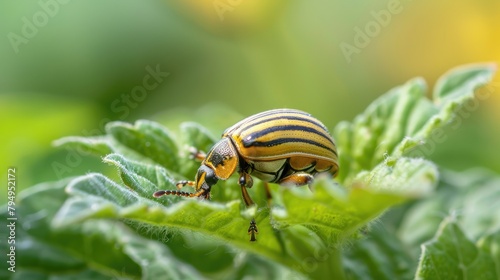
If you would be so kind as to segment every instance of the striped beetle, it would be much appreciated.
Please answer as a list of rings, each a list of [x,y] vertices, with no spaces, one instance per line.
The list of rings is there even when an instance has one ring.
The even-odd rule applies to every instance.
[[[179,181],[176,185],[178,190],[187,185],[195,187],[194,193],[177,190],[162,190],[154,193],[154,197],[159,197],[165,195],[174,195],[209,199],[211,187],[219,180],[226,180],[237,170],[239,174],[239,182],[246,207],[254,204],[246,189],[253,186],[252,175],[266,182],[298,186],[311,184],[316,173],[329,173],[335,177],[339,168],[335,143],[323,124],[309,114],[298,110],[290,109],[276,109],[259,113],[246,118],[227,129],[222,135],[222,139],[214,145],[206,155],[200,152],[194,152],[195,157],[202,160],[194,181]],[[250,241],[255,241],[255,235],[258,231],[255,221],[252,219],[248,233],[252,235]]]

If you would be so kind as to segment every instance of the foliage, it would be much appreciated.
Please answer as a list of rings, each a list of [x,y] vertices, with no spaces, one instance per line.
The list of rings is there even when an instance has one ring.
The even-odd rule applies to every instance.
[[[450,122],[459,108],[473,98],[474,90],[491,79],[495,68],[490,65],[479,65],[453,70],[442,77],[435,88],[432,101],[425,97],[426,87],[423,79],[414,79],[390,91],[375,101],[352,122],[341,122],[334,130],[340,157],[340,174],[335,180],[319,177],[310,188],[287,188],[271,185],[272,202],[267,205],[263,185],[259,182],[249,191],[259,206],[247,209],[243,206],[235,177],[213,186],[213,199],[209,201],[172,197],[153,198],[151,194],[160,189],[175,189],[175,180],[192,179],[199,164],[189,159],[187,147],[193,146],[207,151],[216,141],[204,127],[194,123],[183,123],[178,137],[158,123],[142,120],[135,123],[111,122],[106,127],[105,135],[92,137],[67,137],[56,141],[56,145],[101,157],[104,162],[116,168],[119,175],[117,181],[97,172],[34,186],[19,194],[18,273],[1,276],[17,278],[44,279],[48,277],[73,278],[104,278],[114,277],[156,279],[242,278],[246,276],[263,279],[272,278],[391,279],[415,276],[424,279],[433,278],[437,270],[448,278],[466,278],[487,269],[483,279],[495,279],[500,276],[498,256],[499,232],[498,210],[486,210],[500,193],[491,186],[498,185],[498,177],[472,172],[466,175],[446,173],[440,178],[437,166],[421,157],[413,157],[420,147],[430,140],[433,133]],[[395,210],[401,216],[392,220],[379,217],[391,207],[410,201],[406,208]],[[257,242],[250,242],[246,232],[251,218],[255,218],[259,231]],[[453,219],[444,217],[451,208],[465,210]],[[423,243],[424,248],[417,268],[418,247]],[[477,179],[472,181],[452,180],[461,176]],[[481,206],[472,212],[470,204],[479,202]],[[0,213],[4,221],[8,215],[5,211]],[[443,216],[432,217],[438,210]]]

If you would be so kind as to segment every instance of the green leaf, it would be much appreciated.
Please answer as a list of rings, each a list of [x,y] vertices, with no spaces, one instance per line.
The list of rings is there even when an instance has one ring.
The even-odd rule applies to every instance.
[[[129,160],[118,154],[110,154],[103,159],[104,162],[114,165],[118,168],[123,182],[126,186],[133,190],[143,197],[151,197],[154,192],[160,189],[171,189],[175,188],[175,184],[171,176],[166,169],[158,165],[146,164]]]
[[[354,185],[361,182],[369,186],[373,190],[384,192],[398,193],[410,197],[421,197],[430,193],[434,190],[438,177],[437,167],[432,163],[423,159],[403,158],[387,158],[384,162],[378,165],[370,172],[364,171],[359,173],[354,180]]]
[[[109,123],[106,127],[106,132],[112,136],[116,141],[136,153],[176,172],[179,171],[178,158],[178,148],[171,133],[167,129],[155,122],[143,120],[139,120],[132,126],[129,124],[121,122],[115,122]]]
[[[463,172],[442,171],[439,186],[436,192],[430,197],[414,204],[408,209],[400,227],[398,233],[404,241],[412,247],[416,247],[420,244],[432,238],[443,218],[448,215],[452,214],[456,216],[457,221],[462,227],[467,229],[469,235],[475,239],[479,238],[486,233],[494,232],[500,230],[500,209],[497,207],[490,207],[500,202],[500,177],[496,174],[479,169],[476,169]]]
[[[416,276],[417,279],[482,279],[486,280],[491,279],[498,279],[500,276],[497,272],[495,265],[495,260],[486,252],[471,241],[464,233],[458,224],[452,218],[447,218],[442,223],[434,239],[423,245],[423,250]]]
[[[18,256],[16,266],[16,275],[33,275],[33,270],[37,270],[38,277],[73,275],[78,275],[87,271],[97,271],[89,266],[97,264],[100,272],[91,273],[95,275],[107,275],[108,279],[111,275],[120,273],[124,275],[140,275],[139,270],[135,270],[134,262],[128,262],[126,257],[116,251],[115,242],[94,233],[103,230],[108,233],[112,231],[98,226],[102,222],[79,225],[63,231],[53,231],[50,226],[50,222],[53,216],[67,196],[64,192],[64,188],[69,180],[65,179],[57,182],[40,184],[19,193],[16,211],[18,215],[18,222],[16,226],[16,252]],[[109,223],[104,223],[103,226],[109,227]]]
[[[87,197],[91,196],[96,198],[114,202],[119,205],[124,206],[135,204],[139,199],[138,195],[133,191],[110,180],[101,174],[95,173],[73,180],[68,186],[66,190],[69,194],[78,195]]]
[[[364,170],[370,170],[384,160],[385,156],[401,156],[407,154],[420,157],[426,157],[425,151],[416,149],[427,142],[434,133],[442,133],[438,130],[453,119],[458,106],[473,98],[475,89],[491,80],[495,69],[490,64],[454,69],[441,78],[434,92],[435,100],[431,101],[425,97],[426,89],[425,82],[421,79],[414,79],[401,86],[394,88],[373,102],[362,114],[357,116],[352,123],[346,122],[339,123],[335,129],[334,134],[338,145],[340,165],[339,181],[349,184],[356,174]]]
[[[117,167],[119,171],[122,182],[130,189],[134,191],[140,196],[148,200],[152,199],[153,193],[159,190],[172,189],[176,189],[174,177],[178,179],[183,178],[181,175],[173,174],[161,166],[154,164],[148,164],[128,159],[118,154],[110,154],[103,159],[103,161]],[[232,185],[237,186],[237,183],[230,179],[228,183],[220,182],[212,191],[213,201],[221,201],[225,202],[239,198],[240,194],[239,188],[224,187],[224,185]],[[167,204],[182,200],[182,197],[172,196],[167,196],[159,200],[155,200],[155,202],[161,202]],[[200,167],[198,162],[196,167]],[[193,174],[197,171],[193,169]],[[115,184],[110,181],[109,184]]]
[[[415,273],[414,260],[409,253],[404,243],[397,237],[392,229],[387,229],[385,223],[375,225],[371,231],[362,239],[344,249],[343,263],[348,279],[411,279]]]
[[[191,159],[190,149],[194,148],[205,153],[208,152],[218,139],[214,138],[208,130],[200,125],[196,123],[192,122],[185,122],[180,125],[180,140],[182,144],[181,155],[178,164],[182,166],[181,174],[192,180],[194,179],[193,174],[195,174],[201,163]]]
[[[191,199],[184,199],[178,203],[162,206],[146,191],[135,192],[117,184],[98,174],[91,174],[76,179],[70,183],[66,192],[77,195],[67,200],[54,219],[53,224],[59,228],[81,223],[96,218],[127,219],[147,225],[173,230],[201,232],[220,241],[269,258],[285,265],[302,267],[304,259],[311,258],[319,248],[326,253],[333,249],[392,205],[425,193],[431,188],[437,176],[435,166],[423,160],[402,158],[377,167],[372,173],[358,179],[359,186],[348,192],[336,185],[330,180],[317,180],[314,193],[304,194],[305,189],[292,189],[283,191],[283,198],[277,192],[276,197],[283,201],[286,211],[274,211],[271,217],[265,208],[258,210],[255,215],[259,230],[259,242],[249,243],[246,231],[249,225],[249,219],[241,209],[241,200],[222,204]],[[111,155],[107,161],[113,159],[120,168],[134,176],[138,175],[126,169],[127,165],[137,172],[136,165],[116,155]],[[409,175],[400,180],[393,180],[389,173],[400,174],[404,168]],[[420,194],[413,188],[413,184],[420,185]],[[143,172],[157,178],[158,172]],[[133,189],[141,188],[140,184],[132,183]],[[404,190],[403,186],[411,186],[408,190]],[[154,187],[153,179],[148,181]],[[400,187],[396,192],[396,184]],[[387,176],[385,181],[382,175]]]
[[[478,85],[483,85],[488,83],[492,79],[497,67],[495,64],[480,64],[476,65],[469,65],[456,68],[444,74],[437,82],[433,92],[433,96],[436,104],[445,104],[454,100],[458,100],[463,96],[467,96],[476,89]]]
[[[487,235],[479,240],[477,244],[480,249],[490,256],[495,263],[495,267],[496,275],[500,276],[500,230],[496,232],[488,235]]]
[[[18,262],[22,264],[24,268],[33,269],[47,272],[58,273],[67,273],[72,271],[85,269],[86,267],[85,263],[80,259],[76,258],[64,250],[60,249],[38,240],[29,235],[24,232],[18,232],[19,241],[17,245],[18,255]]]
[[[208,152],[215,143],[217,139],[213,137],[209,131],[205,128],[198,124],[193,122],[186,122],[181,124],[180,129],[180,134],[182,142],[188,147],[194,147],[202,151]]]
[[[100,175],[94,174],[79,179],[75,184],[81,192],[89,191],[89,196],[74,197],[66,202],[52,222],[58,227],[62,227],[81,222],[93,218],[113,218],[120,219],[124,218],[172,229],[194,230],[205,233],[223,240],[229,240],[233,243],[252,251],[256,250],[262,254],[271,255],[275,258],[281,258],[279,244],[271,238],[265,239],[257,243],[249,243],[245,228],[249,227],[249,220],[240,215],[240,201],[230,202],[224,205],[211,202],[199,201],[192,199],[187,199],[167,207],[161,206],[158,202],[155,207],[151,204],[139,203],[128,205],[121,203],[121,196],[93,197],[95,187],[94,182],[99,181],[103,186],[110,187],[110,181],[101,179]],[[269,222],[265,215],[256,216],[256,221],[264,226],[258,229],[263,236],[274,236],[270,226],[265,227]],[[81,211],[86,208],[93,211]]]
[[[88,137],[71,136],[67,137],[61,138],[53,142],[53,145],[59,147],[76,150],[82,155],[95,155],[100,156],[105,155],[112,152],[113,149],[111,145],[108,137],[104,136]]]
[[[67,196],[63,189],[69,184],[68,190],[71,196],[66,203],[80,199],[90,204],[81,203],[73,209],[77,212],[65,213],[65,215],[78,215],[89,211],[104,201],[113,201],[119,205],[127,206],[138,201],[137,196],[128,189],[109,182],[101,174],[94,177],[90,173],[90,179],[86,181],[89,185],[85,189],[85,198],[79,180],[68,179],[52,183],[47,183],[35,186],[19,194],[19,224],[16,230],[18,262],[17,267],[23,276],[29,275],[35,277],[74,275],[95,275],[100,279],[115,276],[130,278],[156,279],[161,275],[167,276],[171,279],[198,279],[202,277],[193,267],[178,260],[163,243],[150,239],[143,238],[119,221],[89,220],[80,219],[80,222],[64,227],[52,228],[50,224],[58,223],[53,217]],[[0,216],[4,217],[7,212],[2,212]],[[106,188],[96,188],[102,184]]]
[[[192,266],[179,261],[175,257],[166,246],[157,241],[143,238],[136,235],[131,232],[125,231],[125,234],[120,234],[123,241],[125,241],[122,245],[125,253],[132,258],[135,262],[141,266],[142,270],[141,278],[144,279],[198,279],[202,278],[201,276]]]
[[[45,280],[49,279],[66,280],[64,279],[71,280],[81,279],[110,280],[110,275],[104,275],[92,269],[78,270],[69,271],[65,273],[59,273],[51,271],[47,272],[35,270],[23,269],[10,275],[13,278],[3,278],[1,279],[22,280],[28,279],[33,280]]]
[[[55,146],[63,148],[76,150],[81,155],[93,155],[103,157],[111,153],[115,153],[145,164],[158,164],[168,168],[169,172],[174,175],[192,179],[193,175],[199,167],[199,163],[190,158],[190,148],[193,147],[201,151],[206,152],[212,147],[216,140],[205,128],[196,123],[190,122],[182,123],[180,127],[180,144],[176,143],[173,137],[173,134],[159,124],[151,121],[139,120],[133,126],[122,122],[112,122],[107,125],[107,135],[101,136],[84,137],[76,136],[64,137],[53,142]],[[181,150],[177,147],[181,145]]]
[[[275,216],[279,229],[283,225],[298,224],[307,226],[323,237],[323,242],[337,244],[378,216],[389,207],[409,199],[425,195],[434,187],[437,179],[437,169],[432,163],[419,159],[400,158],[389,164],[383,163],[376,167],[373,171],[360,174],[351,190],[347,191],[329,180],[319,180],[314,186],[314,193],[309,193],[296,189],[286,190],[282,199],[286,210],[285,216],[281,216],[279,211]]]
[[[256,257],[256,255],[240,252],[235,257],[234,266],[229,269],[228,273],[218,279],[307,279],[301,274],[295,271],[289,269],[283,266],[277,265],[265,259]]]

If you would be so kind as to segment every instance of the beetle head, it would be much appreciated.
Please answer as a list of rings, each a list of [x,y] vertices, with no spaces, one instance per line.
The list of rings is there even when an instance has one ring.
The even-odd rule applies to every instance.
[[[211,186],[217,183],[218,179],[215,174],[212,168],[204,164],[202,164],[198,170],[196,175],[195,182],[195,186],[196,192],[203,190],[203,194],[200,196],[206,199],[210,199],[210,194]]]
[[[238,154],[230,139],[225,137],[215,144],[201,164],[197,172],[194,183],[191,181],[181,181],[177,183],[177,187],[180,188],[186,185],[194,186],[196,191],[193,193],[176,190],[172,190],[158,191],[153,194],[156,198],[165,195],[173,195],[191,197],[200,197],[206,199],[210,199],[210,191],[212,186],[217,183],[218,180],[226,180],[232,175],[239,163]]]

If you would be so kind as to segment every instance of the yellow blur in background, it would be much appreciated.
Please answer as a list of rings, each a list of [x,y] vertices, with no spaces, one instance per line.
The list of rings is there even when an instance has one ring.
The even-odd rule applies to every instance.
[[[180,121],[197,121],[211,128],[216,136],[240,118],[266,109],[283,107],[296,108],[309,112],[324,122],[331,130],[340,120],[350,120],[381,94],[413,77],[422,76],[429,84],[429,93],[440,75],[458,65],[481,62],[500,62],[500,1],[429,1],[393,0],[333,1],[329,0],[303,1],[225,0],[99,1],[41,0],[28,2],[4,1],[0,3],[0,108],[2,139],[1,151],[2,181],[6,180],[8,166],[18,167],[20,189],[39,182],[92,172],[102,163],[98,160],[77,158],[69,152],[52,147],[52,141],[63,136],[103,134],[105,123],[118,120],[131,122],[143,118],[159,121],[175,132]],[[482,165],[500,173],[498,146],[500,139],[500,79],[498,74],[493,83],[486,88],[490,93],[477,109],[464,119],[460,129],[448,131],[447,141],[437,147],[431,158],[445,167],[460,170]],[[57,162],[67,166],[66,170],[56,170]]]

